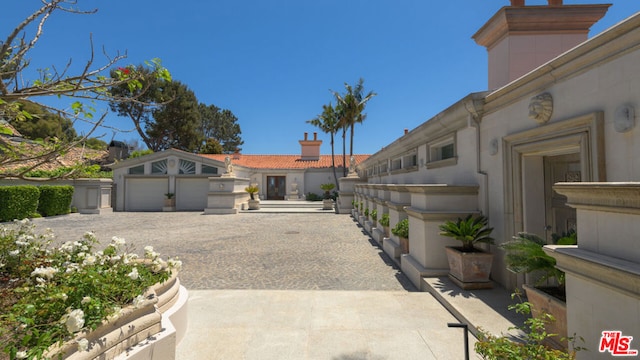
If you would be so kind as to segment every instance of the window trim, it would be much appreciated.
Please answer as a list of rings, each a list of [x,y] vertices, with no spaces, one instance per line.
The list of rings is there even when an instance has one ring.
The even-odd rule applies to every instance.
[[[427,158],[428,160],[425,166],[429,169],[442,167],[456,165],[458,157],[456,133],[453,133],[448,135],[444,136],[427,143]],[[449,145],[453,145],[453,156],[448,158],[442,159],[441,156],[441,152],[442,148]]]

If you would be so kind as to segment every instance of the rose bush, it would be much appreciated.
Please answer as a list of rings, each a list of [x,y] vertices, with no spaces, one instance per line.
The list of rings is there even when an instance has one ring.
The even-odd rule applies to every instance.
[[[139,306],[146,299],[143,295],[150,286],[166,281],[172,272],[180,270],[181,262],[176,259],[163,260],[150,246],[145,247],[143,258],[132,252],[132,248],[123,238],[114,237],[104,249],[95,251],[98,241],[93,233],[88,232],[78,241],[68,242],[56,247],[52,246],[55,236],[49,229],[38,235],[32,222],[23,220],[7,225],[0,225],[0,343],[5,345],[3,349],[10,359],[42,358],[44,353],[53,345],[76,339],[80,352],[92,345],[84,338],[77,339],[78,332],[95,330],[104,320],[118,318],[124,306]]]

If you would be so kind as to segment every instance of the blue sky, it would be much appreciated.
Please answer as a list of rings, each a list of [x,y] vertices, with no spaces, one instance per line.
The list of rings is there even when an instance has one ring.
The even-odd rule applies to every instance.
[[[365,79],[365,89],[379,94],[368,103],[366,122],[356,126],[354,153],[371,154],[400,137],[405,128],[412,129],[471,92],[487,90],[487,51],[470,38],[496,11],[510,3],[506,0],[469,0],[451,1],[415,0],[228,0],[221,1],[203,0],[176,1],[160,0],[78,0],[81,9],[99,8],[94,15],[55,14],[47,23],[43,37],[31,54],[32,68],[63,67],[71,58],[76,68],[83,64],[90,54],[89,35],[93,36],[97,64],[104,64],[103,48],[112,56],[119,50],[129,55],[120,65],[139,64],[151,58],[160,58],[172,75],[194,91],[199,101],[231,110],[239,118],[244,144],[241,152],[248,154],[298,154],[303,133],[319,131],[305,122],[321,112],[322,105],[334,100],[329,90],[343,91],[345,82],[353,84],[361,77]],[[5,0],[0,17],[2,37],[41,4],[39,0]],[[615,0],[605,17],[592,28],[591,37],[640,10],[638,0]],[[101,129],[94,133],[106,141],[136,139],[136,133]],[[130,120],[110,114],[105,124],[124,130],[132,130]],[[329,135],[319,132],[323,154],[330,154]],[[581,0],[565,0],[565,4],[595,4],[603,1]],[[543,5],[546,1],[527,0],[528,5]],[[78,132],[87,131],[87,127],[77,124]]]

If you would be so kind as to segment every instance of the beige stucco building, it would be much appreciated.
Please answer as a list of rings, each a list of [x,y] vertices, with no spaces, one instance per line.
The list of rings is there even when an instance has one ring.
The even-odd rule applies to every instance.
[[[439,235],[438,224],[463,214],[481,213],[489,218],[497,244],[511,239],[517,232],[526,231],[546,237],[573,229],[578,233],[578,249],[568,250],[560,264],[567,274],[569,332],[585,337],[590,352],[583,358],[606,358],[611,354],[599,354],[597,346],[601,331],[615,328],[635,337],[640,335],[640,257],[635,249],[639,231],[638,187],[627,183],[640,181],[640,131],[637,125],[637,110],[640,105],[640,12],[591,39],[587,39],[589,28],[604,15],[610,5],[569,5],[525,6],[522,1],[500,9],[472,38],[488,50],[488,91],[469,94],[365,160],[360,166],[361,183],[355,185],[355,199],[390,216],[392,225],[405,217],[410,220],[410,253],[399,257],[398,242],[393,236],[382,240],[384,251],[397,258],[403,270],[417,286],[422,287],[421,278],[447,274],[444,246],[454,244]],[[528,281],[526,276],[511,273],[503,263],[504,253],[495,246],[485,248],[495,254],[491,278],[499,285],[512,289]],[[571,191],[554,189],[564,183],[582,183]],[[381,230],[373,228],[373,237],[382,237]],[[619,276],[618,283],[611,284],[612,277]]]
[[[208,195],[213,192],[233,192],[238,199],[233,201],[231,205],[219,205],[240,209],[249,197],[242,189],[251,184],[260,188],[259,198],[265,200],[304,200],[308,193],[322,195],[321,184],[336,182],[331,164],[335,162],[337,177],[342,176],[344,169],[342,155],[335,155],[332,163],[331,155],[320,155],[322,141],[317,139],[317,132],[310,138],[306,132],[303,139],[299,141],[302,150],[299,155],[194,154],[173,149],[119,162],[112,166],[114,173],[114,211],[162,211],[164,207],[165,194],[170,193],[174,194],[175,204],[172,210],[185,211],[200,211],[219,206],[218,201]],[[228,186],[221,191],[220,182],[228,181],[234,179],[233,189]],[[364,161],[369,155],[354,155],[356,163]],[[228,160],[233,170],[232,176],[225,176]]]

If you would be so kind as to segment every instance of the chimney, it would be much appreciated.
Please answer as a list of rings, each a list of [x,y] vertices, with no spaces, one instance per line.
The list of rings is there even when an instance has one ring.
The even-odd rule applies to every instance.
[[[548,0],[548,5],[536,6],[527,6],[525,0],[510,0],[511,6],[506,6],[502,8],[479,30],[472,36],[476,43],[487,48],[488,54],[488,89],[493,90],[501,87],[520,77],[568,50],[587,40],[590,27],[603,17],[611,4],[591,5],[563,5],[563,0]]]
[[[308,140],[308,133],[304,132],[304,140],[299,140],[301,147],[301,160],[310,161],[318,161],[320,158],[320,147],[323,141],[317,139],[317,132],[314,131],[313,140]]]

